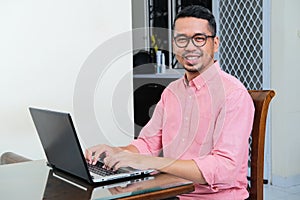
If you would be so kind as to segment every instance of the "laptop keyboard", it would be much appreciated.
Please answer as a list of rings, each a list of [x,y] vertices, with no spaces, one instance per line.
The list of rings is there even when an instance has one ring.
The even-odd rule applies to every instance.
[[[122,171],[118,170],[116,171],[110,170],[103,168],[103,163],[99,162],[98,162],[94,165],[87,163],[89,171],[90,171],[101,176],[105,176],[117,174],[122,173]]]

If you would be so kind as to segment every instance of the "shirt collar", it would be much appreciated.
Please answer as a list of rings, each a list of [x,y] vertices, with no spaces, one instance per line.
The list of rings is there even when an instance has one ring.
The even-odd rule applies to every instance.
[[[217,62],[216,60],[212,66],[211,66],[206,70],[200,74],[192,80],[189,83],[186,77],[186,75],[184,75],[184,84],[187,86],[197,87],[195,88],[198,90],[206,84],[206,82],[210,80],[217,74],[218,74],[221,69],[220,68],[218,60]]]

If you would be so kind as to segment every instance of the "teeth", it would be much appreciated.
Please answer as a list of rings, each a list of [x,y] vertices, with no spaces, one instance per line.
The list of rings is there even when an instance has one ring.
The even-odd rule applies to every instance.
[[[194,60],[198,59],[198,56],[187,56],[186,59],[189,60]]]

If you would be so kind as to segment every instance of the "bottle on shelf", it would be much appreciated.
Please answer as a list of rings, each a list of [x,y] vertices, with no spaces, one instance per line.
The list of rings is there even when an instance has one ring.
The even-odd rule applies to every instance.
[[[167,72],[166,71],[165,58],[165,54],[161,52],[163,51],[159,50],[156,53],[156,64],[157,62],[156,69],[156,73],[158,74]]]
[[[156,72],[157,74],[161,73],[161,71],[162,65],[161,67],[162,58],[161,60],[162,53],[159,49],[156,53],[156,64],[157,62],[156,68]]]

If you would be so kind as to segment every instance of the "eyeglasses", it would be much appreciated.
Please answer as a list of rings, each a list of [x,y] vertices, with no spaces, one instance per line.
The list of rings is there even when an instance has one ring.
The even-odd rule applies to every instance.
[[[187,47],[190,41],[191,39],[193,44],[193,45],[197,47],[201,47],[205,45],[207,41],[208,38],[214,38],[215,36],[216,35],[209,36],[204,34],[198,33],[192,36],[193,37],[188,37],[184,35],[179,35],[174,37],[174,39],[176,46],[180,48],[184,48]]]

